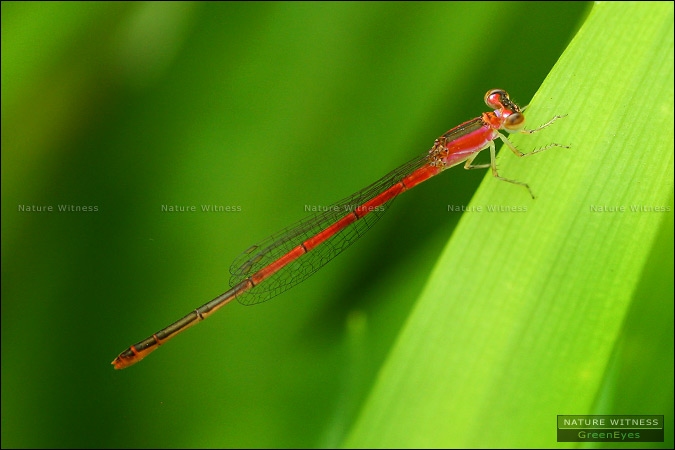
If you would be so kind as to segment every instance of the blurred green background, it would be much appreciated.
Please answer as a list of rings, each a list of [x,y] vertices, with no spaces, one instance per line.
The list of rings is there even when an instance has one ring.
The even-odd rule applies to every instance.
[[[494,86],[507,89],[515,100],[526,105],[588,12],[587,3],[260,3],[2,3],[2,447],[311,447],[340,445],[401,326],[461,214],[447,212],[447,204],[466,204],[485,173],[458,169],[422,185],[398,199],[373,232],[308,281],[272,301],[252,308],[234,304],[131,369],[115,372],[109,363],[122,350],[229,288],[229,263],[245,248],[305,216],[304,205],[326,205],[352,193],[430,147],[437,135],[485,110],[482,95]],[[161,205],[197,206],[197,212],[161,212]],[[232,206],[240,212],[201,212],[201,205]],[[21,211],[21,206],[53,206],[55,212]],[[92,211],[58,211],[59,205],[83,206]]]

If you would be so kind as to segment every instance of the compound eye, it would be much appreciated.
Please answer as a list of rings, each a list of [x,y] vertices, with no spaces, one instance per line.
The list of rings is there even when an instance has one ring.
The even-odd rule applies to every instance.
[[[509,100],[509,96],[507,92],[501,89],[492,89],[485,94],[485,101],[486,105],[494,109],[500,109],[504,107],[505,100],[507,101]]]
[[[523,114],[519,112],[515,112],[506,117],[503,124],[504,129],[510,132],[516,132],[522,129],[525,123],[525,118]]]

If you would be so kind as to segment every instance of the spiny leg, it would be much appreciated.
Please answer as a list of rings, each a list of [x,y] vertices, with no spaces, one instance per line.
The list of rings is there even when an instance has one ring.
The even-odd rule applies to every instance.
[[[521,133],[528,134],[532,134],[537,132],[549,126],[556,121],[567,116],[567,114],[563,114],[565,115],[557,115],[555,116],[547,122],[540,126],[536,128],[531,130],[525,129],[518,131]],[[523,108],[523,112],[524,110],[526,108]]]
[[[490,163],[486,164],[472,165],[473,160],[474,160],[479,152],[474,153],[471,157],[468,158],[464,166],[464,168],[468,170],[475,169],[484,169],[490,167],[493,175],[496,179],[518,185],[522,186],[526,188],[533,199],[535,198],[528,184],[514,180],[503,177],[499,175],[496,164],[496,148],[493,140],[489,142],[490,156]],[[504,138],[500,133],[500,137]]]
[[[551,143],[539,148],[537,148],[530,152],[526,153],[521,152],[504,134],[498,133],[498,137],[504,142],[516,156],[521,157],[529,156],[535,154],[542,152],[546,150],[554,147],[563,148],[569,149],[571,147],[555,143]],[[524,130],[525,132],[541,130],[541,126],[539,129],[533,130]]]

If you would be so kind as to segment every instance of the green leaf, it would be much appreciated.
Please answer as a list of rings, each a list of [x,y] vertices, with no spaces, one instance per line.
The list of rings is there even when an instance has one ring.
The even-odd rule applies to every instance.
[[[471,202],[382,369],[345,445],[351,447],[546,447],[556,446],[555,422],[557,414],[666,414],[665,423],[672,423],[673,397],[672,297],[673,192],[673,3],[598,3],[531,102],[526,114],[531,128],[560,113],[568,116],[538,134],[513,136],[514,143],[524,151],[553,142],[571,145],[570,149],[554,148],[531,158],[519,159],[505,149],[498,158],[501,176],[528,182],[538,199],[532,201],[523,188],[494,180],[489,173]],[[641,357],[642,349],[655,345],[666,354],[649,353]],[[630,402],[620,387],[631,386]],[[672,447],[671,431],[664,445]],[[648,283],[665,279],[653,288]],[[628,382],[638,375],[641,382]]]

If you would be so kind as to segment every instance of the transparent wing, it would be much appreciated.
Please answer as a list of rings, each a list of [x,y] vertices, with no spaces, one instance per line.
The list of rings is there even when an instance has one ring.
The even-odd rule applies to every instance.
[[[231,277],[229,285],[234,286],[277,260],[296,247],[352,212],[362,205],[399,182],[408,175],[428,163],[428,158],[425,154],[406,163],[360,191],[325,208],[251,247],[234,260],[230,268]],[[239,302],[245,305],[252,305],[266,301],[305,280],[366,233],[384,213],[391,202],[390,200],[344,228],[327,240],[288,264],[265,280],[237,298]]]

